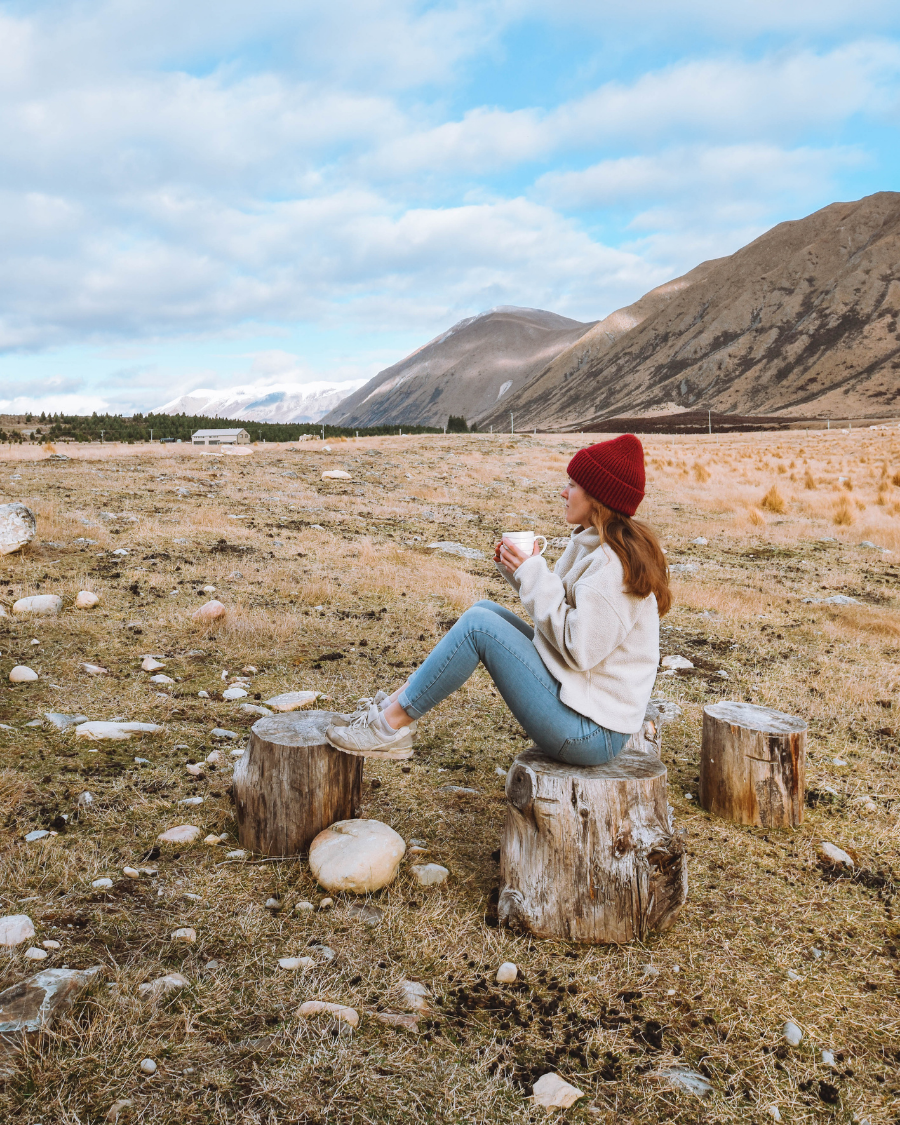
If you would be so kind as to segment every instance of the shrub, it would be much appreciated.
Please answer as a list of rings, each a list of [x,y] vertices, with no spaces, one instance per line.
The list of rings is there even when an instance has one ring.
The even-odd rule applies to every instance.
[[[756,508],[751,508],[749,512],[749,519],[751,524],[758,527],[765,526],[766,521],[764,516],[760,510]]]
[[[777,487],[774,483],[761,500],[761,509],[777,514],[784,514],[787,510],[787,503]]]
[[[804,486],[806,490],[815,490],[817,486],[814,477],[809,469],[807,469],[804,478]]]
[[[698,483],[706,483],[711,478],[711,474],[701,462],[696,462],[693,467],[694,477]]]
[[[835,505],[832,517],[832,524],[839,526],[848,526],[854,521],[854,514],[848,499],[846,496],[842,496]]]
[[[891,483],[895,486],[900,487],[900,470],[893,475],[891,479]]]

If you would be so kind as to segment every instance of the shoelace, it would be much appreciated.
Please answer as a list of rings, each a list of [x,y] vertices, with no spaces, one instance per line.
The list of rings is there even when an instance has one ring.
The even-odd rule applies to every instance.
[[[372,703],[366,710],[359,708],[359,714],[352,719],[348,725],[352,728],[362,728],[366,727],[378,717],[379,712],[376,704]]]

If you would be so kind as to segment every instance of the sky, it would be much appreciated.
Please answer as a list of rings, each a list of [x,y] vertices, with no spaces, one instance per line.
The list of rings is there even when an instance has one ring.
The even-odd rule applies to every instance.
[[[593,322],[706,259],[731,253],[777,223],[801,217],[832,202],[900,188],[900,7],[895,0],[629,0],[460,0],[440,4],[413,0],[25,0],[0,4],[0,412],[146,412],[193,388],[368,378],[463,318],[501,304],[534,307]]]

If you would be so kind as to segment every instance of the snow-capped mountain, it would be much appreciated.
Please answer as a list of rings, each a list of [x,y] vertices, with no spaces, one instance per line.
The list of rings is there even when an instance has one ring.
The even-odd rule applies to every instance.
[[[265,422],[286,423],[316,422],[346,398],[366,383],[366,378],[340,382],[318,381],[303,383],[284,383],[258,384],[233,388],[223,391],[212,389],[196,389],[156,409],[153,413],[197,415]]]

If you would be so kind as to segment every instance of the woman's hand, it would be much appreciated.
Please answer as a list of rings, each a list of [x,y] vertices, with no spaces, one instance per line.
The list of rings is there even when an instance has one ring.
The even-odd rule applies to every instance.
[[[507,541],[501,540],[495,547],[494,561],[497,562],[510,572],[514,572],[529,557],[521,552]],[[539,544],[535,542],[531,556],[541,554]]]

